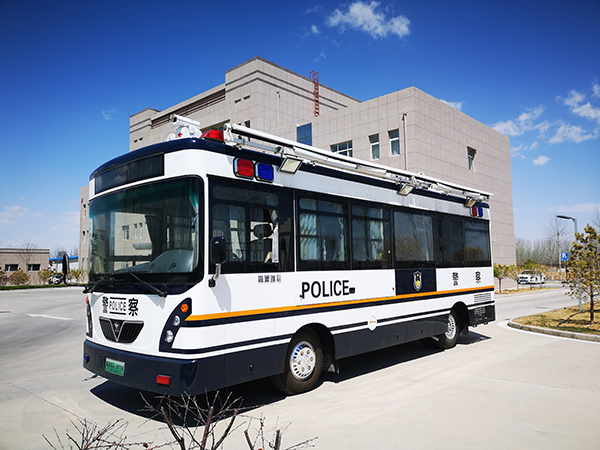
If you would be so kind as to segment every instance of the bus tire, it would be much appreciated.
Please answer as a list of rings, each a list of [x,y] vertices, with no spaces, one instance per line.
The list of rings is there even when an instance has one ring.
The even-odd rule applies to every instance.
[[[291,340],[286,353],[284,372],[272,377],[275,387],[285,394],[293,395],[309,391],[314,388],[319,381],[322,370],[323,362],[323,354],[321,341],[316,332],[309,328],[305,328],[298,331]]]
[[[444,349],[449,349],[455,347],[457,343],[460,332],[461,327],[459,321],[457,312],[453,308],[448,316],[447,331],[443,334],[439,335],[437,341],[435,341],[435,345],[439,348]]]

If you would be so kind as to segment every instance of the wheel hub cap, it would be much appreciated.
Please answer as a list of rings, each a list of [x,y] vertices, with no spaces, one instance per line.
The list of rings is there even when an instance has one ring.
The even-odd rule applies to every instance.
[[[301,341],[293,348],[290,357],[290,369],[295,378],[302,380],[309,378],[314,371],[316,360],[315,352],[314,349],[310,343],[305,341]]]

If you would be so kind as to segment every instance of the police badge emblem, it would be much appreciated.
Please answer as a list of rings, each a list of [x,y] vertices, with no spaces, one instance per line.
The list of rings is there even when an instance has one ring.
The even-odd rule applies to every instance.
[[[422,286],[422,273],[418,271],[417,271],[413,273],[413,286],[416,291],[420,291]]]

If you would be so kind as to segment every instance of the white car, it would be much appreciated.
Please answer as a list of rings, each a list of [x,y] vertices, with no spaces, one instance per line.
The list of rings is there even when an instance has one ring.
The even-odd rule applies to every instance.
[[[49,280],[49,284],[53,284],[57,285],[63,283],[64,279],[64,275],[61,273],[55,273]]]
[[[531,270],[525,270],[518,275],[518,281],[517,279],[518,284],[544,284],[546,280],[545,273],[538,272]]]

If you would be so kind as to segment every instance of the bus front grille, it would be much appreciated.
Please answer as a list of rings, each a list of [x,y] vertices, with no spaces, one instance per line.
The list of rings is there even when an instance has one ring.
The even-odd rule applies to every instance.
[[[100,320],[100,324],[104,337],[110,341],[122,343],[133,343],[140,333],[145,323],[138,321],[127,321],[116,319],[105,318],[101,317]]]

